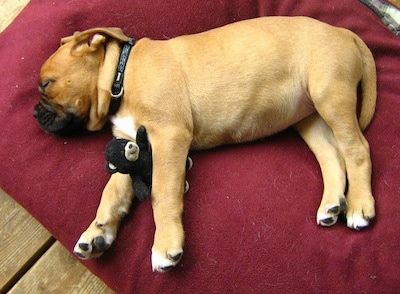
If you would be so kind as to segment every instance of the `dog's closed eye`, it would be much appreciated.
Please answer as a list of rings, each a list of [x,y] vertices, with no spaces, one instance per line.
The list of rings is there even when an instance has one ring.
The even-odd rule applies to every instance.
[[[39,92],[43,94],[46,94],[46,90],[51,84],[55,82],[55,79],[48,79],[43,82],[39,82]]]

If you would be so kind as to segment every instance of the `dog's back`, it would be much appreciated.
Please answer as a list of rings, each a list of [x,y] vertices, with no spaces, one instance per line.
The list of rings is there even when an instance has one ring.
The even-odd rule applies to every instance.
[[[311,92],[324,90],[321,84],[329,85],[339,79],[346,79],[355,90],[358,82],[365,76],[364,64],[369,64],[367,71],[371,74],[367,82],[368,88],[364,93],[368,102],[362,113],[362,128],[366,126],[371,119],[375,108],[376,90],[374,62],[371,54],[362,41],[350,31],[332,26],[306,17],[266,17],[239,22],[198,34],[178,37],[167,41],[145,41],[143,45],[149,45],[146,55],[166,62],[165,69],[153,68],[148,62],[145,71],[157,71],[158,81],[161,85],[164,79],[173,76],[178,82],[168,88],[178,101],[191,112],[195,127],[192,148],[206,148],[225,143],[234,143],[248,141],[274,134],[298,122],[315,111],[313,98]],[[162,50],[158,50],[158,45],[162,46]]]

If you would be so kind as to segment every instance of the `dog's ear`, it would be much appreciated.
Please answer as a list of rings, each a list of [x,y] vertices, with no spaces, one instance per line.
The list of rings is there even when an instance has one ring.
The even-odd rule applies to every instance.
[[[97,51],[101,45],[107,42],[107,38],[111,38],[116,39],[120,41],[129,42],[129,37],[124,34],[121,29],[117,28],[94,28],[81,32],[76,32],[73,36],[62,39],[65,43],[67,42],[74,41],[74,45],[72,46],[71,53],[72,55],[79,56]]]
[[[60,46],[62,46],[67,43],[73,40],[75,35],[79,33],[79,31],[75,32],[72,36],[64,37],[60,40]]]
[[[106,38],[103,34],[95,33],[97,34],[89,35],[85,35],[86,39],[79,38],[79,41],[74,44],[71,50],[71,54],[75,56],[81,56],[85,54],[94,52],[98,50],[102,44],[106,42]],[[74,41],[76,41],[76,37],[75,36]]]

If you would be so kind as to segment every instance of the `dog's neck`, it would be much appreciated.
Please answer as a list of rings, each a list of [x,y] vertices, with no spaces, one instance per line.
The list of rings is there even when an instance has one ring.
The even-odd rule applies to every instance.
[[[111,99],[109,107],[109,115],[115,115],[119,108],[124,91],[123,84],[124,74],[129,55],[132,48],[135,44],[135,40],[132,38],[127,42],[123,43],[123,46],[119,58],[118,66],[117,66],[114,80],[111,91]]]

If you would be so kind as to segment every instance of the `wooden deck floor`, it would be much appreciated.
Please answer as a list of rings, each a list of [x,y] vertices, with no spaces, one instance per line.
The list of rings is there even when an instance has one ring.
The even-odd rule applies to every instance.
[[[0,188],[0,293],[97,293],[115,293],[76,260],[61,244],[52,237],[50,233],[25,210],[3,191]]]

